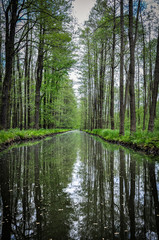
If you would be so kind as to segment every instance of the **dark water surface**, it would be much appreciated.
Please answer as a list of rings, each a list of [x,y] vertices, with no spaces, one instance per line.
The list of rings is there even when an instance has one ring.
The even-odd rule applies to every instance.
[[[48,139],[15,147],[0,154],[0,179],[1,183],[0,206],[0,235],[2,239],[33,239],[50,240],[69,239],[73,240],[80,239],[104,240],[121,239],[158,239],[159,233],[159,162],[130,150],[103,142],[99,139],[78,131],[58,135]]]

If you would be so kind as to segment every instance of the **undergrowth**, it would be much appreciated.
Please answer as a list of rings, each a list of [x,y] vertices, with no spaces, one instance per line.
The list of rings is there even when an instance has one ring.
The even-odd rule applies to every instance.
[[[119,130],[103,129],[93,129],[92,131],[88,130],[86,130],[86,132],[98,135],[99,136],[100,136],[106,140],[119,141],[117,142],[131,143],[144,146],[145,147],[149,146],[150,147],[155,147],[159,148],[159,131],[150,132],[146,131],[139,130],[131,135],[130,132],[131,131],[125,131],[125,135],[123,136],[122,137],[119,133]]]
[[[21,140],[30,139],[52,134],[57,133],[69,131],[69,129],[41,129],[37,130],[33,129],[26,130],[14,129],[10,129],[8,130],[1,130],[0,133],[0,144],[12,142],[12,141],[20,139],[18,140]]]

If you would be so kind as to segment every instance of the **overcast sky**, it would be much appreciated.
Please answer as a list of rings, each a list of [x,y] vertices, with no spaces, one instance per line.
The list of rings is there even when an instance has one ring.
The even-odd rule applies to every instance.
[[[96,1],[97,0],[75,0],[73,3],[73,13],[76,18],[77,18],[79,23],[82,24],[84,23],[84,21],[88,20],[88,17],[91,9],[94,5]]]

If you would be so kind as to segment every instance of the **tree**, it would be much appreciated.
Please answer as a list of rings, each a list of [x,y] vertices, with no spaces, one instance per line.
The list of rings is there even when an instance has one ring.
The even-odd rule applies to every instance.
[[[134,23],[133,18],[133,0],[129,0],[129,34],[130,52],[130,66],[129,70],[130,86],[129,90],[130,94],[130,129],[131,133],[132,133],[136,131],[136,118],[135,101],[135,94],[134,85],[135,67],[135,47],[137,35],[138,19],[139,12],[140,8],[140,0],[139,0],[138,5],[137,15],[135,32],[135,36],[133,36],[133,27]]]
[[[148,129],[149,131],[153,131],[154,129],[155,112],[156,108],[158,92],[159,80],[159,29],[158,32],[157,46],[156,59],[154,75],[154,81],[152,91],[152,101],[150,109],[150,113]]]
[[[21,11],[19,10],[18,12],[18,0],[11,0],[6,7],[5,12],[5,22],[6,26],[5,27],[6,31],[5,40],[5,75],[3,83],[2,92],[2,98],[0,116],[0,126],[3,128],[9,128],[10,126],[9,115],[10,95],[11,84],[12,72],[12,68],[14,53],[14,45],[16,26],[17,20],[19,15]]]
[[[123,135],[124,135],[124,117],[125,115],[124,107],[123,88],[124,88],[123,84],[124,80],[123,82],[124,74],[123,75],[124,66],[124,24],[123,7],[123,0],[121,0],[120,3],[120,26],[121,30],[120,28],[121,33],[119,34],[121,34],[120,57],[120,134]]]

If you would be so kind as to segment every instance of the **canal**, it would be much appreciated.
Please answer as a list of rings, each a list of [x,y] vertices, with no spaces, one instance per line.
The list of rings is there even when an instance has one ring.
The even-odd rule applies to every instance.
[[[155,158],[151,158],[120,146],[107,143],[98,138],[79,131],[72,131],[39,141],[31,142],[12,147],[0,153],[0,239],[9,239],[65,240],[74,240],[78,239],[82,240],[129,239],[158,239],[159,235],[159,157]]]

